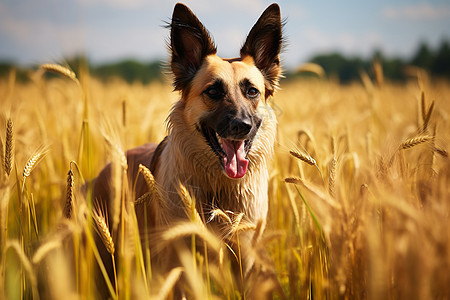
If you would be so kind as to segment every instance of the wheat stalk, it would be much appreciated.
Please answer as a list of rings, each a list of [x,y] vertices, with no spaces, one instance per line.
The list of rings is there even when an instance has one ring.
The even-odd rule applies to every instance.
[[[300,179],[291,177],[287,177],[289,178],[285,178],[285,182],[288,183],[294,184],[297,185],[302,185],[303,183]]]
[[[125,188],[124,185],[126,176],[124,176],[128,168],[128,165],[126,156],[120,145],[117,143],[113,143],[112,139],[105,133],[103,131],[103,136],[109,148],[110,148],[113,160],[111,170],[112,168],[112,202],[111,200],[112,205],[110,206],[112,214],[112,228],[115,232],[120,221],[120,217],[122,208],[122,200],[124,195],[123,193]]]
[[[382,65],[378,59],[375,59],[373,63],[373,70],[374,72],[376,85],[380,88],[382,86],[384,79],[383,73],[383,69]]]
[[[14,124],[10,117],[7,121],[6,132],[5,148],[4,163],[4,169],[7,175],[9,176],[12,170],[14,158],[14,145],[15,147],[14,138]]]
[[[22,188],[22,192],[24,189],[26,180],[31,174],[31,173],[34,169],[40,160],[46,155],[47,151],[45,147],[38,150],[30,157],[25,165],[23,172],[23,179],[24,177]]]
[[[200,225],[204,226],[204,224],[196,208],[195,203],[195,199],[192,198],[186,188],[182,183],[179,183],[179,193],[180,195],[186,211],[187,215],[190,216],[191,220]]]
[[[233,233],[250,230],[255,230],[257,229],[257,225],[253,224],[255,223],[247,222],[240,222],[239,224],[232,228],[232,233]]]
[[[40,66],[40,68],[48,72],[50,72],[58,74],[66,77],[78,83],[78,80],[75,73],[67,67],[57,64],[44,64]]]
[[[255,228],[255,232],[252,238],[252,246],[255,247],[258,241],[260,241],[261,238],[265,227],[265,219],[261,218],[257,223],[257,224]]]
[[[128,168],[128,165],[126,156],[124,151],[123,151],[121,146],[116,143],[113,143],[110,137],[105,134],[104,135],[105,141],[107,142],[108,146],[112,149],[113,153],[113,155],[116,155],[119,159],[121,167],[125,170],[129,169]]]
[[[40,159],[43,157],[44,153],[40,151],[31,156],[28,160],[24,168],[23,172],[23,176],[24,178],[29,177],[31,173],[34,169]]]
[[[135,200],[134,205],[136,206],[140,205],[144,203],[146,203],[152,199],[152,194],[149,192],[146,193],[142,195],[138,198]]]
[[[232,226],[233,231],[237,231],[236,230],[241,223],[242,220],[244,216],[244,213],[242,212],[238,214],[237,214],[235,218],[233,219]]]
[[[222,210],[217,208],[212,210],[211,215],[207,222],[208,223],[212,221],[217,217],[226,221],[227,223],[232,224],[232,221],[230,217]]]
[[[6,244],[5,249],[3,250],[5,254],[9,249],[15,250],[14,251],[19,259],[23,268],[28,276],[28,278],[31,284],[33,294],[32,298],[37,299],[39,299],[39,295],[37,291],[37,280],[36,275],[34,271],[33,266],[29,259],[25,253],[22,247],[17,240],[9,240]]]
[[[448,153],[447,150],[435,147],[432,149],[437,153],[443,157],[447,158],[448,157]]]
[[[125,98],[122,102],[122,124],[125,129],[127,125],[127,101]]]
[[[180,277],[183,271],[183,267],[178,267],[172,269],[167,276],[166,279],[163,284],[158,293],[158,295],[157,299],[168,299],[169,294],[173,289],[175,285]]]
[[[207,230],[206,227],[194,222],[185,222],[177,225],[172,226],[162,234],[162,237],[165,242],[169,243],[178,239],[181,238],[189,237],[193,235],[199,236],[201,238],[209,245],[209,247],[217,252],[219,251],[221,243],[216,236]]]
[[[424,121],[426,118],[426,105],[425,94],[423,90],[421,92],[421,106],[422,120]]]
[[[39,247],[34,254],[32,258],[32,263],[35,265],[39,264],[43,258],[47,255],[52,251],[61,247],[62,245],[61,241],[59,240],[50,240],[44,244]]]
[[[426,114],[423,120],[423,130],[425,131],[427,128],[429,124],[430,118],[431,120],[431,115],[434,109],[434,101],[433,101],[428,109]]]
[[[154,177],[150,170],[145,166],[141,164],[139,164],[139,172],[142,174],[147,185],[149,190],[149,195],[147,195],[151,197],[145,197],[148,199],[160,199],[160,192],[158,186]]]
[[[314,63],[305,63],[296,69],[296,73],[308,72],[316,74],[317,76],[321,78],[325,76],[325,72],[323,68],[319,65]]]
[[[304,154],[299,151],[295,150],[296,151],[291,150],[289,153],[296,158],[310,165],[318,166],[315,160],[310,155]]]
[[[328,183],[329,188],[329,192],[332,197],[335,197],[335,189],[336,181],[335,183],[336,177],[336,171],[337,161],[336,157],[333,157],[330,162],[329,166]]]
[[[74,193],[73,192],[74,180],[74,176],[72,171],[71,167],[67,175],[67,179],[66,198],[65,205],[63,215],[64,213],[65,218],[70,219],[72,215],[73,205],[73,197]]]
[[[401,144],[399,148],[402,149],[408,149],[420,144],[430,141],[433,139],[434,139],[434,137],[430,135],[420,135],[422,136],[417,136],[413,138],[408,139]]]
[[[0,136],[0,164],[2,169],[6,168],[5,167],[5,154],[4,149],[5,151],[4,147],[3,140]]]
[[[97,230],[108,252],[112,255],[114,255],[115,249],[114,242],[111,235],[107,222],[107,218],[105,218],[104,214],[101,209],[98,207],[94,209],[92,214],[93,216],[94,221],[97,227]]]
[[[8,178],[2,174],[0,174],[0,248],[3,248],[7,239],[8,227],[8,208],[10,197],[10,188],[8,182]]]

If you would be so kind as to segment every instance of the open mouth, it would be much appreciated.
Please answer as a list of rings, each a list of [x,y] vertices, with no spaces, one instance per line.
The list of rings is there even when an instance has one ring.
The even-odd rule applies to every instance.
[[[228,177],[235,179],[242,178],[247,172],[249,162],[247,156],[250,150],[255,134],[250,134],[248,138],[243,140],[238,140],[221,137],[215,130],[205,124],[201,124],[201,131],[211,149],[218,156],[222,166]]]

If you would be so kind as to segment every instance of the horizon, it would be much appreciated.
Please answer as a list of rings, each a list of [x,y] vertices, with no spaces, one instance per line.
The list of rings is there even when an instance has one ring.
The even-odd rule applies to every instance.
[[[164,24],[170,20],[175,1],[163,2],[136,0],[131,1],[119,0],[70,0],[62,2],[55,0],[44,0],[37,3],[30,0],[19,1],[5,0],[0,5],[0,61],[9,60],[19,65],[28,65],[59,61],[81,54],[85,55],[91,63],[96,65],[129,59],[140,61],[166,61],[169,56],[166,45],[169,33]],[[283,18],[287,20],[284,30],[287,43],[282,54],[282,59],[286,68],[295,68],[318,54],[338,52],[346,56],[368,58],[379,50],[387,57],[411,58],[421,43],[425,43],[433,50],[450,37],[450,5],[446,1],[436,0],[424,2],[415,0],[390,2],[386,0],[375,3],[361,3],[353,0],[340,3],[328,1],[321,4],[288,0],[279,2]],[[218,47],[218,56],[233,57],[237,55],[246,35],[263,11],[273,1],[253,0],[244,2],[229,0],[213,3],[203,0],[184,1],[211,33]]]

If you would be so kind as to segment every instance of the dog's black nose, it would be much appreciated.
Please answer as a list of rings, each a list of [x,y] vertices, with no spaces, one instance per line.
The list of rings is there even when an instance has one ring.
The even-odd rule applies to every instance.
[[[239,139],[244,138],[249,134],[252,128],[252,123],[250,118],[243,118],[241,119],[237,118],[233,120],[232,120],[230,124],[230,135],[234,137]]]

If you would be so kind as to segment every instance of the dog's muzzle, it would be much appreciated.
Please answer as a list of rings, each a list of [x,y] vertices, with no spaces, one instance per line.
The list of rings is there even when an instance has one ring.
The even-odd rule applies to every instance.
[[[206,141],[212,150],[218,157],[223,168],[226,174],[229,178],[236,179],[242,178],[248,171],[248,154],[251,148],[254,139],[262,121],[259,117],[253,116],[254,117],[232,118],[226,118],[213,127],[204,122],[200,123],[200,130]]]

